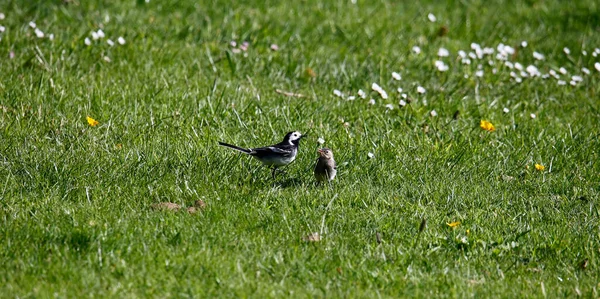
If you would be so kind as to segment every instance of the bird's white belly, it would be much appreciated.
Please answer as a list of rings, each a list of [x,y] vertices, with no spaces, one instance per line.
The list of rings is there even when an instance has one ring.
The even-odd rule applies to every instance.
[[[330,170],[326,170],[325,173],[321,173],[315,174],[317,181],[322,181],[320,182],[327,181],[333,181],[336,176],[337,171],[336,169],[332,169]]]
[[[263,158],[262,160],[263,164],[267,165],[268,166],[274,166],[278,167],[287,165],[294,161],[295,159],[295,155],[293,155],[289,157],[277,157]]]

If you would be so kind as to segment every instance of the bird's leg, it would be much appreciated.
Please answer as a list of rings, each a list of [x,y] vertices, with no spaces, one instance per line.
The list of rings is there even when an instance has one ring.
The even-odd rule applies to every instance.
[[[274,166],[272,170],[272,176],[274,180],[276,176],[277,167]]]

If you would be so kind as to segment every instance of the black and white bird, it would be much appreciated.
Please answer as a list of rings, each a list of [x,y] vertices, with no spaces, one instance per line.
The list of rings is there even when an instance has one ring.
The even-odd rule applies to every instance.
[[[327,182],[331,181],[335,178],[337,173],[337,169],[332,150],[328,148],[323,148],[318,150],[319,156],[315,167],[314,172],[315,177],[318,182]]]
[[[272,168],[272,175],[274,179],[276,171],[279,167],[287,165],[294,161],[297,155],[299,143],[304,136],[300,132],[294,131],[286,134],[282,142],[269,146],[257,148],[244,148],[219,141],[219,145],[230,148],[251,156],[262,162],[263,164]]]

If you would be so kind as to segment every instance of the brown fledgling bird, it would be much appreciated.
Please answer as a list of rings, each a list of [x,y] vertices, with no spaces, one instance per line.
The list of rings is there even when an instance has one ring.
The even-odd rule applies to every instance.
[[[337,171],[332,150],[327,148],[323,148],[318,150],[319,156],[315,167],[314,172],[315,177],[318,182],[332,181],[336,176]]]

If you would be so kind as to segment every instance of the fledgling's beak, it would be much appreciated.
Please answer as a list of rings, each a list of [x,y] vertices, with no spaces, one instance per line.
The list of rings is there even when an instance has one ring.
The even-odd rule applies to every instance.
[[[318,152],[320,157],[324,157],[324,151],[322,149],[318,149],[317,152]]]

